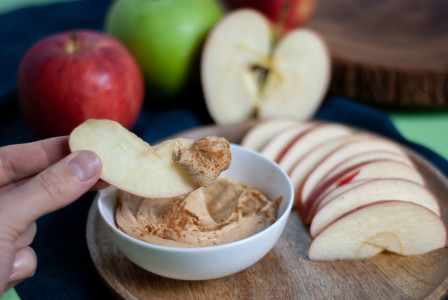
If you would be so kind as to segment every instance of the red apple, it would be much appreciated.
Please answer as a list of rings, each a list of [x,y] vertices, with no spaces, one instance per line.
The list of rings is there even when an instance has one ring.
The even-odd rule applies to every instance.
[[[308,18],[310,17],[314,10],[316,4],[316,0],[225,0],[230,9],[247,8],[253,8],[263,13],[275,24],[287,31],[297,27],[305,23]]]
[[[134,58],[123,44],[114,38],[104,33],[86,30],[74,30],[51,35],[37,42],[25,54],[18,69],[18,94],[21,107],[24,117],[39,138],[69,134],[74,128],[88,119],[110,119],[118,122],[128,129],[133,126],[142,108],[144,92],[144,86],[142,73]]]

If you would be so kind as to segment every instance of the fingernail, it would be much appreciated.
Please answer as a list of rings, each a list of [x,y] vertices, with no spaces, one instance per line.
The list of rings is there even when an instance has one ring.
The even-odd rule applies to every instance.
[[[78,179],[82,181],[86,181],[96,175],[100,170],[100,161],[97,155],[90,151],[82,151],[75,156],[69,163],[70,168]]]
[[[16,253],[14,262],[12,272],[9,277],[9,281],[23,280],[24,279],[33,276],[36,269],[37,263],[37,259],[34,250],[29,247],[25,247],[18,250]]]

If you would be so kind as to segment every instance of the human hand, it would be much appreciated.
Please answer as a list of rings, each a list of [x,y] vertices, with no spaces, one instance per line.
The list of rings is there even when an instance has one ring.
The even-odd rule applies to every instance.
[[[34,274],[37,264],[35,252],[29,247],[36,233],[36,219],[45,214],[66,206],[77,199],[88,190],[104,187],[104,182],[98,181],[101,171],[101,161],[95,153],[87,151],[70,154],[67,137],[58,137],[27,144],[13,145],[0,148],[0,295],[7,289],[26,278],[30,277]]]

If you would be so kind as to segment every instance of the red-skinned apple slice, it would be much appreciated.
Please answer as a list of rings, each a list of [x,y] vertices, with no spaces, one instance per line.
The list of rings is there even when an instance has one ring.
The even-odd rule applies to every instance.
[[[376,179],[360,179],[350,182],[349,182],[323,194],[319,198],[315,199],[313,203],[310,203],[310,208],[311,218],[313,217],[316,212],[321,207],[332,200],[332,199],[337,197],[343,193],[359,185],[364,183]]]
[[[309,129],[288,145],[286,147],[279,155],[276,160],[281,167],[287,172],[289,172],[296,162],[302,158],[308,151],[330,139],[343,137],[353,133],[353,130],[346,126],[332,123],[321,123]]]
[[[298,198],[302,205],[307,202],[309,196],[316,186],[333,168],[346,159],[364,152],[377,151],[387,151],[401,155],[407,156],[403,149],[397,144],[391,141],[377,137],[372,135],[371,139],[356,140],[350,143],[343,145],[330,154],[321,161],[307,176],[300,187],[298,193]]]
[[[440,208],[436,199],[432,193],[426,188],[418,184],[411,181],[400,179],[388,179],[377,179],[364,182],[356,186],[334,198],[324,205],[317,209],[317,213],[312,217],[312,221],[310,227],[310,233],[311,237],[316,236],[324,228],[339,217],[348,212],[364,205],[379,201],[390,199],[412,202],[423,206],[433,211],[436,215],[440,216]]]
[[[274,37],[273,26],[265,16],[253,9],[240,9],[232,12],[222,19],[208,35],[201,58],[201,77],[207,108],[211,116],[217,124],[232,123],[254,118],[265,119],[277,117],[292,117],[302,120],[310,119],[319,107],[327,90],[330,76],[330,56],[324,43],[320,36],[307,28],[294,29],[278,39]]]
[[[329,154],[339,147],[356,139],[368,138],[367,136],[360,134],[352,134],[354,135],[340,137],[327,141],[322,144],[318,146],[313,148],[294,164],[288,174],[291,180],[295,191],[296,191],[295,200],[295,204],[300,210],[301,206],[301,201],[299,201],[298,192],[299,188],[303,181],[306,177],[315,167],[317,165]]]
[[[303,204],[301,211],[302,218],[306,225],[310,223],[313,215],[320,203],[321,196],[335,189],[336,188],[351,182],[366,179],[393,178],[406,179],[424,186],[424,180],[418,170],[403,163],[391,160],[377,160],[374,161],[362,163],[338,174],[318,184],[309,196],[308,201]]]
[[[302,134],[314,126],[315,126],[319,123],[313,122],[305,122],[300,124],[296,124],[286,128],[281,131],[275,136],[270,139],[262,148],[259,152],[272,160],[276,160],[277,158],[285,148],[295,140],[299,138]]]
[[[241,146],[252,149],[256,151],[260,151],[265,144],[279,132],[286,128],[295,125],[303,123],[295,119],[289,118],[276,118],[262,121],[251,128],[244,136],[241,142]]]
[[[430,210],[420,205],[405,201],[395,201],[391,200],[372,203],[353,210],[340,217],[324,229],[315,237],[310,246],[308,255],[311,260],[337,260],[362,259],[374,256],[385,250],[402,255],[417,255],[426,253],[446,246],[446,230],[443,222],[440,217]]]
[[[102,171],[101,178],[117,188],[133,194],[148,198],[170,198],[189,193],[199,187],[194,178],[188,176],[189,170],[175,160],[194,150],[197,145],[195,140],[181,138],[177,139],[167,140],[153,147],[123,127],[119,123],[109,120],[102,120],[90,119],[75,128],[70,135],[69,145],[72,152],[87,150],[94,151],[102,160]]]
[[[327,174],[322,180],[329,178],[337,174],[346,169],[364,162],[383,159],[388,159],[396,161],[401,162],[411,167],[415,167],[415,166],[411,159],[404,155],[395,153],[388,151],[370,151],[368,152],[364,152],[349,158],[345,160],[340,163],[329,172]]]
[[[352,167],[357,166],[370,162],[380,160],[391,160],[403,163],[415,169],[415,165],[409,157],[395,153],[387,151],[371,151],[359,154],[349,158],[340,163],[323,177],[321,181],[323,182],[330,178],[334,177],[335,175],[340,174],[346,170],[350,170]],[[330,194],[334,194],[331,190],[322,194],[318,199],[314,199],[313,202],[319,203],[319,207],[323,205],[330,199],[327,195]],[[310,204],[315,208],[315,203]]]

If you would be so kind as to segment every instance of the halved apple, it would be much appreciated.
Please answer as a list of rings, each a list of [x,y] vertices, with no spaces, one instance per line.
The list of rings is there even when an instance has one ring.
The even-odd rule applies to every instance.
[[[262,14],[252,9],[241,9],[232,12],[222,19],[208,35],[201,58],[201,79],[207,107],[210,114],[217,124],[232,123],[254,118],[263,119],[278,117],[293,117],[299,120],[306,120],[312,117],[320,105],[327,91],[330,77],[330,56],[326,46],[321,37],[311,30],[304,28],[296,29],[279,38],[274,36],[274,28],[270,21]]]
[[[310,246],[308,255],[311,260],[329,260],[362,259],[374,256],[383,251],[393,252],[402,255],[412,255],[423,254],[446,246],[447,233],[443,221],[432,211],[420,205],[405,201],[395,201],[391,200],[372,203],[353,210],[340,217],[324,229],[315,237]]]
[[[244,136],[240,144],[245,147],[256,151],[260,151],[265,144],[278,133],[284,129],[291,126],[299,124],[299,126],[302,122],[296,119],[290,118],[275,118],[262,121],[253,126]]]
[[[177,139],[167,140],[153,147],[123,127],[119,123],[109,120],[102,120],[90,119],[80,125],[70,134],[69,145],[72,152],[83,150],[90,150],[94,152],[102,159],[102,171],[101,178],[117,188],[139,196],[150,198],[170,198],[189,193],[200,186],[188,175],[186,169],[174,160],[185,150],[195,150],[195,140],[181,138]]]
[[[440,216],[440,208],[436,199],[432,193],[426,188],[414,182],[402,179],[395,179],[387,178],[385,179],[376,179],[367,181],[348,190],[340,194],[336,197],[332,199],[327,203],[317,208],[316,214],[312,217],[312,221],[310,227],[310,234],[313,238],[324,228],[333,221],[342,215],[361,206],[375,202],[391,199],[412,202],[423,206],[433,211],[436,215]]]

